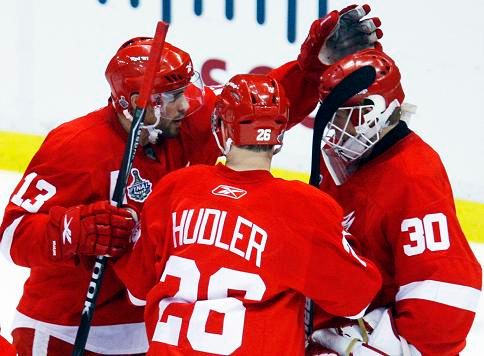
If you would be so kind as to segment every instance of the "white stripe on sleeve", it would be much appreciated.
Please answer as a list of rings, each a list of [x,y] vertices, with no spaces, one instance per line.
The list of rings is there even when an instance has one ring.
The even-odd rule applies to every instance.
[[[139,299],[134,296],[129,290],[127,290],[129,299],[132,304],[136,306],[145,306],[147,301]]]
[[[366,307],[357,314],[352,316],[345,316],[345,318],[351,319],[355,320],[353,319],[358,319],[363,317],[366,313],[367,309],[368,308],[370,304],[369,303]]]
[[[431,301],[466,310],[473,312],[477,311],[479,299],[481,292],[480,290],[470,287],[462,285],[430,280],[425,280],[423,281],[413,282],[400,287],[396,297],[396,302],[407,299],[421,299]]]
[[[25,215],[22,215],[22,216],[14,220],[12,224],[11,224],[5,229],[3,234],[2,239],[0,242],[0,253],[4,255],[4,256],[9,262],[14,263],[12,259],[11,254],[10,252],[15,232],[16,229]]]

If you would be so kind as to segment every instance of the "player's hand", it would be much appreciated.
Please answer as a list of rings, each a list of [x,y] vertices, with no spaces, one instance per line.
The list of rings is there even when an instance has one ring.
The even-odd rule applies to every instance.
[[[298,60],[299,65],[304,71],[311,72],[322,73],[327,67],[345,56],[366,48],[382,48],[378,40],[384,35],[380,28],[381,21],[377,18],[362,19],[369,13],[371,9],[369,5],[351,5],[340,11],[333,11],[321,18],[314,21],[311,26],[308,36],[302,45]]]
[[[397,335],[390,309],[378,308],[365,315],[363,319],[364,328],[359,326],[356,320],[353,324],[342,327],[322,329],[316,331],[312,334],[311,339],[321,345],[336,352],[340,355],[368,356],[373,355],[377,356],[386,355],[419,355],[419,352],[413,346],[408,344],[401,336]]]
[[[136,213],[131,209],[120,208],[113,206],[107,201],[101,201],[86,205],[79,205],[68,209],[56,206],[50,210],[47,237],[49,245],[49,255],[52,260],[66,260],[76,255],[91,256],[102,255],[112,257],[117,257],[123,254],[130,245],[131,237],[137,218]]]

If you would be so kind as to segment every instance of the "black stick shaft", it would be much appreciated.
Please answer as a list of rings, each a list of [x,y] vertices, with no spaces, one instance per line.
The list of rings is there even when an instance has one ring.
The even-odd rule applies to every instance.
[[[159,67],[162,49],[163,48],[168,27],[167,23],[160,21],[157,25],[144,77],[133,118],[120,169],[117,179],[112,199],[119,208],[123,204],[125,189],[132,166],[137,147],[139,143],[140,129],[144,119],[149,96],[152,90],[156,72]],[[100,292],[107,261],[107,257],[103,256],[97,256],[87,293],[83,311],[82,311],[80,324],[77,332],[72,356],[83,356],[95,309],[97,298]]]
[[[346,101],[363,90],[366,89],[374,82],[376,75],[375,69],[371,66],[364,66],[351,73],[340,82],[328,95],[319,107],[315,120],[313,131],[312,151],[310,184],[318,188],[320,184],[321,143],[325,127],[326,127],[339,107],[343,106]],[[313,302],[310,298],[306,298],[304,319],[305,323],[305,332],[308,339],[313,331],[313,311],[314,307]]]
[[[74,344],[73,356],[83,356],[85,348],[96,303],[99,292],[99,287],[101,285],[107,258],[103,256],[97,256],[96,259],[88,289],[87,295],[84,303],[84,307],[81,316],[81,320]]]
[[[91,277],[82,313],[79,327],[74,344],[73,356],[83,356],[95,309],[97,298],[99,294],[107,261],[107,257],[103,256],[97,256]],[[118,207],[122,205],[124,198],[125,189],[136,151],[139,141],[140,131],[139,129],[143,121],[145,113],[145,108],[137,108],[132,123],[121,166],[117,179],[112,200],[116,203]]]

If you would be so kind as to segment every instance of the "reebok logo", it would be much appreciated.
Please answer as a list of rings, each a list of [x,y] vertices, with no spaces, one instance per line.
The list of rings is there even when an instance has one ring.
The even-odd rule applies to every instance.
[[[70,245],[72,243],[71,238],[72,234],[70,229],[70,225],[72,221],[72,216],[68,222],[66,214],[64,217],[64,227],[62,235],[62,239],[64,245],[67,241]]]
[[[218,186],[212,190],[212,194],[219,196],[222,196],[234,199],[239,199],[248,193],[246,191],[242,189],[230,186],[224,185],[220,185]]]
[[[342,225],[345,230],[349,230],[355,219],[355,212],[354,210],[343,217]]]
[[[56,242],[54,239],[52,242],[52,256],[57,256],[57,253]]]

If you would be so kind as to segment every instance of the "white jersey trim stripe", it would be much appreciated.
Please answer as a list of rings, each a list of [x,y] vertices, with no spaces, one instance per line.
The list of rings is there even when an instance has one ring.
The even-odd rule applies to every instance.
[[[345,316],[345,318],[351,319],[355,320],[353,319],[358,319],[363,317],[366,313],[367,309],[368,308],[370,304],[369,303],[366,307],[357,314],[352,316]]]
[[[26,215],[22,215],[22,216],[16,219],[5,229],[3,234],[2,239],[0,242],[0,253],[4,255],[4,256],[9,262],[14,263],[13,259],[12,261],[11,253],[10,253],[15,231],[23,218]]]
[[[49,335],[42,332],[38,330],[35,330],[32,348],[32,355],[39,356],[48,356],[48,351]]]
[[[143,322],[133,323],[96,326],[91,326],[89,336],[86,345],[86,350],[101,354],[114,355],[127,355],[147,352],[148,347],[148,343],[145,326]],[[78,326],[68,326],[44,322],[31,318],[26,315],[16,311],[12,326],[12,329],[21,328],[28,328],[36,330],[36,336],[38,331],[47,337],[52,336],[69,343],[73,345],[74,343]],[[39,344],[40,347],[40,340],[38,340]]]
[[[443,282],[431,280],[427,280],[423,281],[413,282],[400,287],[396,297],[396,302],[408,299],[421,299],[431,301],[466,310],[473,312],[477,311],[481,291],[477,289],[467,286]]]
[[[133,294],[131,294],[129,290],[127,290],[128,296],[131,303],[136,306],[144,306],[146,305],[146,301],[141,299],[136,298]]]

